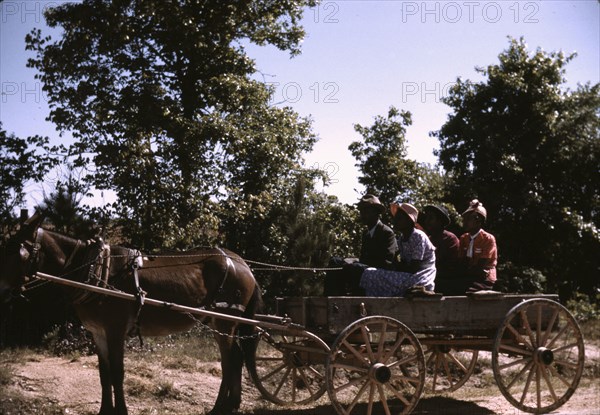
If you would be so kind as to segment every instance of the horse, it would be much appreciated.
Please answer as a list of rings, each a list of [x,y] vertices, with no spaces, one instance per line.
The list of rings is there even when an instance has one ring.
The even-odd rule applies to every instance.
[[[203,308],[238,317],[252,318],[262,305],[259,287],[250,269],[241,257],[228,250],[217,248],[196,250],[166,255],[144,256],[138,251],[124,247],[104,244],[101,239],[82,241],[41,227],[42,217],[36,214],[23,224],[17,233],[8,241],[0,266],[0,298],[7,299],[24,285],[37,272],[60,276],[66,279],[135,294],[138,301],[132,301],[65,286],[67,297],[73,304],[80,321],[92,335],[97,350],[102,397],[99,415],[127,415],[127,409],[123,387],[124,373],[124,347],[127,336],[161,336],[188,330],[198,323],[198,317],[164,308],[143,306],[144,296],[170,303],[197,308]],[[243,365],[254,367],[258,340],[253,326],[211,317],[205,317],[206,322],[213,330],[221,356],[222,378],[217,398],[210,415],[238,413],[241,402]]]

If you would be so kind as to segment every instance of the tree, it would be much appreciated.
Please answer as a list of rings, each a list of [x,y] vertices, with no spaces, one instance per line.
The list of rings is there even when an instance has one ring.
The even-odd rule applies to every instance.
[[[48,145],[49,141],[48,137],[32,136],[25,139],[17,137],[13,134],[8,134],[2,127],[0,122],[0,222],[4,226],[14,222],[14,209],[24,202],[25,188],[29,182],[42,180],[47,171],[58,163],[57,159],[51,153],[58,150],[53,148]]]
[[[87,191],[71,170],[64,181],[59,180],[50,194],[44,194],[44,198],[42,203],[37,208],[53,226],[56,231],[82,239],[90,239],[97,236],[97,230],[93,220],[86,215],[86,210],[82,203],[83,197],[87,195]]]
[[[315,190],[316,180],[322,176],[322,171],[305,169],[289,173],[292,178],[283,180],[269,192],[265,192],[258,196],[229,198],[223,206],[223,210],[232,214],[224,214],[221,228],[219,234],[225,236],[224,245],[253,261],[275,265],[275,267],[263,265],[258,266],[257,274],[267,299],[282,295],[307,295],[321,293],[322,276],[307,269],[326,267],[330,254],[331,247],[340,240],[336,221],[332,221],[329,212],[339,205],[336,199]],[[293,268],[282,271],[277,270],[278,264]]]
[[[443,178],[434,168],[407,158],[406,135],[406,127],[412,125],[412,117],[409,111],[401,111],[392,106],[388,111],[387,117],[376,116],[373,125],[367,127],[356,124],[353,128],[363,137],[363,141],[355,141],[350,144],[349,149],[357,161],[356,165],[362,174],[359,178],[359,182],[366,187],[366,192],[378,195],[384,203],[390,203],[398,197],[403,201],[420,205],[427,201],[443,199]]]
[[[244,43],[269,44],[296,56],[304,33],[299,23],[305,7],[315,5],[313,0],[261,1],[195,1],[133,0],[117,1],[85,0],[80,3],[68,3],[47,10],[46,17],[49,27],[61,27],[64,31],[60,40],[52,42],[37,29],[27,36],[27,48],[36,54],[28,65],[37,69],[49,99],[50,118],[60,130],[71,130],[76,140],[71,152],[78,156],[75,166],[92,166],[87,179],[97,189],[114,189],[118,198],[115,208],[126,224],[133,243],[151,248],[176,245],[178,240],[210,241],[218,226],[213,220],[214,205],[228,197],[227,189],[237,189],[244,197],[268,191],[302,163],[301,155],[312,148],[316,138],[310,130],[310,123],[289,109],[268,106],[272,90],[251,77],[256,71],[254,61],[245,54]],[[214,225],[204,229],[204,214],[208,214],[207,222]]]
[[[274,210],[274,224],[277,228],[277,232],[285,242],[282,246],[282,264],[291,264],[296,268],[301,268],[291,271],[285,271],[272,275],[271,283],[266,289],[277,296],[288,295],[304,296],[313,295],[321,295],[323,275],[309,269],[327,267],[332,236],[327,223],[317,217],[327,201],[323,198],[323,194],[315,192],[312,186],[313,181],[304,175],[300,175],[294,184],[286,204]]]
[[[455,182],[453,202],[458,206],[465,206],[470,198],[477,197],[488,207],[489,225],[497,237],[502,258],[519,266],[533,267],[548,276],[551,290],[566,282],[573,283],[573,287],[591,291],[598,281],[600,239],[598,229],[600,225],[600,182],[597,175],[600,162],[600,85],[579,85],[574,92],[565,87],[565,67],[576,55],[565,56],[562,52],[545,52],[539,49],[530,54],[523,39],[511,39],[509,47],[499,55],[499,63],[476,70],[487,79],[480,82],[457,80],[444,101],[454,111],[439,131],[432,134],[440,140],[439,161]]]

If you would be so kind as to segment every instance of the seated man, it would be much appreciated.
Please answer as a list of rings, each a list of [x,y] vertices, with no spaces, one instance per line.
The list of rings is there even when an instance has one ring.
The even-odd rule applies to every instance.
[[[476,199],[471,201],[468,209],[462,214],[463,220],[463,227],[466,231],[460,238],[459,258],[462,263],[461,273],[464,276],[459,284],[457,284],[457,289],[468,292],[473,292],[492,289],[496,280],[497,248],[495,237],[482,229],[487,217],[487,211],[479,201]]]
[[[376,196],[367,193],[357,204],[361,222],[367,227],[363,235],[360,255],[358,259],[350,258],[331,257],[329,267],[344,267],[342,271],[329,271],[325,277],[324,288],[324,296],[362,295],[362,291],[358,289],[360,277],[364,269],[368,267],[374,267],[389,268],[392,264],[397,245],[394,231],[380,220],[381,214],[385,211],[385,207]]]
[[[424,207],[424,213],[422,221],[423,228],[436,249],[436,282],[442,279],[449,279],[455,276],[458,262],[459,252],[459,239],[455,234],[445,229],[451,223],[448,211],[442,206],[428,205]],[[418,220],[421,221],[421,215]]]
[[[363,272],[360,284],[367,296],[377,296],[381,297],[402,296],[411,288],[415,286],[421,286],[428,291],[433,291],[436,273],[435,262],[435,248],[425,233],[415,227],[419,211],[412,205],[405,203],[393,203],[391,207],[394,229],[400,232],[398,240],[398,250],[392,270],[373,268],[368,268]]]

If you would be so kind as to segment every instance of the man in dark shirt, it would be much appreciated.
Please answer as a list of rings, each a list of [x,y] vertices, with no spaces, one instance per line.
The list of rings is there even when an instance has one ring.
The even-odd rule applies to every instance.
[[[360,220],[367,228],[363,234],[360,254],[359,258],[348,258],[332,257],[329,264],[330,267],[344,267],[342,271],[331,271],[326,274],[323,293],[327,296],[360,295],[362,291],[359,286],[360,278],[364,269],[368,267],[385,268],[390,268],[397,250],[397,244],[394,232],[390,227],[382,223],[380,219],[381,215],[385,211],[385,207],[376,196],[367,193],[357,204],[360,214]]]
[[[430,240],[436,249],[436,277],[435,281],[436,291],[448,294],[454,290],[452,279],[456,277],[458,267],[459,247],[459,240],[457,236],[451,232],[445,229],[450,223],[450,218],[447,210],[442,206],[427,205],[423,208],[424,216],[419,219]]]

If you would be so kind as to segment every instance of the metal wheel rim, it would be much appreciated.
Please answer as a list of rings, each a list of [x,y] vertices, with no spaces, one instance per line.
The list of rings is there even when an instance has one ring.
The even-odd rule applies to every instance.
[[[585,354],[582,334],[576,321],[566,308],[554,301],[543,299],[532,299],[524,302],[514,307],[507,315],[496,336],[492,353],[492,366],[496,382],[501,392],[509,402],[522,411],[533,413],[546,413],[554,410],[561,406],[572,396],[578,385],[583,371]]]
[[[425,361],[422,348],[418,339],[406,325],[394,319],[383,316],[361,318],[344,329],[333,344],[327,363],[327,389],[331,402],[338,413],[346,415],[360,414],[368,415],[383,414],[387,415],[409,414],[418,403],[425,384]]]
[[[426,348],[424,352],[427,370],[427,389],[434,393],[452,392],[457,390],[465,384],[472,374],[476,366],[479,350],[458,350],[451,348],[447,351],[441,349],[435,343]],[[463,352],[463,356],[458,354]],[[465,352],[469,356],[464,356]]]
[[[260,340],[256,357],[256,371],[249,371],[252,379],[264,398],[274,403],[285,406],[302,405],[318,400],[326,391],[325,365],[330,350],[328,345],[315,335],[309,332],[295,333],[277,332],[260,330]]]

